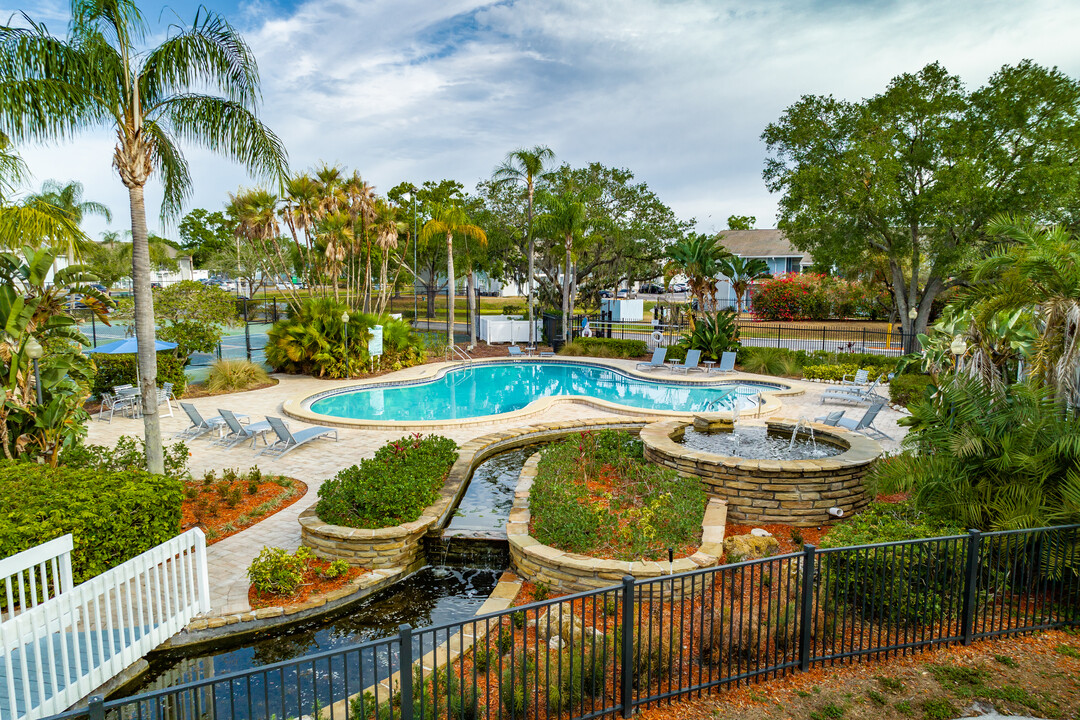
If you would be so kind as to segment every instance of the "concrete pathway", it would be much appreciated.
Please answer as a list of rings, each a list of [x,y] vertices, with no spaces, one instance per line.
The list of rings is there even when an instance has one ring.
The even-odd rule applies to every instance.
[[[318,440],[275,461],[254,457],[249,445],[243,444],[229,450],[213,446],[206,437],[188,442],[191,474],[197,478],[206,471],[233,468],[243,472],[257,463],[263,471],[298,478],[307,484],[307,494],[292,505],[245,530],[210,546],[207,553],[212,586],[211,591],[212,614],[221,615],[248,612],[246,568],[265,545],[295,550],[300,542],[299,514],[316,502],[321,481],[373,454],[380,446],[407,433],[398,430],[386,431],[339,429],[339,443]],[[190,400],[206,418],[217,414],[218,407],[247,414],[256,422],[266,415],[284,416],[280,407],[285,399],[352,384],[356,381],[334,381],[275,374],[281,383],[271,388]],[[535,423],[599,417],[611,414],[581,405],[565,404],[555,406],[541,417],[455,429],[441,433],[460,443],[504,429]],[[820,394],[828,385],[783,380],[806,389],[806,395],[784,398],[780,416],[795,418],[802,416],[811,419],[843,405],[820,405]],[[120,435],[142,436],[142,421],[118,416],[111,422],[91,421],[87,442],[112,446]],[[903,429],[895,425],[901,414],[888,410],[878,416],[877,426],[894,438],[902,437]],[[189,424],[182,410],[176,409],[172,418],[162,417],[162,429],[166,439]],[[430,366],[420,366],[385,375],[386,380],[408,380],[430,371]],[[601,361],[632,370],[634,361]],[[860,418],[865,408],[853,407],[846,416]],[[777,380],[763,376],[742,375],[748,380]],[[670,374],[660,371],[650,378],[661,381]],[[883,442],[886,449],[896,450],[897,442]],[[291,423],[294,431],[303,425],[294,419]]]

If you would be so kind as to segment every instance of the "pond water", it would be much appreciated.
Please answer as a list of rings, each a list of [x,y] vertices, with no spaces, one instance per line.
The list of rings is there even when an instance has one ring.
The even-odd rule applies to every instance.
[[[502,453],[486,460],[474,471],[468,487],[453,517],[447,527],[448,534],[493,534],[505,536],[505,526],[513,503],[515,490],[522,466],[529,456],[538,449],[535,445]]]

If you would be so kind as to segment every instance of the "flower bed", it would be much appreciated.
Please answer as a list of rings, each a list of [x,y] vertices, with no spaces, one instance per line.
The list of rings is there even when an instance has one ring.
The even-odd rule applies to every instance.
[[[288,607],[307,602],[311,598],[333,592],[341,588],[366,571],[361,568],[351,566],[343,560],[330,561],[318,558],[308,548],[302,547],[294,554],[290,555],[280,548],[264,548],[247,572],[252,582],[247,597],[252,608],[257,609],[275,606]]]
[[[242,475],[230,469],[224,470],[221,479],[211,470],[200,480],[184,482],[184,499],[182,507],[181,532],[197,525],[206,533],[208,544],[212,544],[232,535],[293,504],[306,493],[306,484],[287,477],[264,475],[255,467]]]
[[[699,480],[644,461],[644,445],[627,431],[582,432],[544,450],[530,496],[530,533],[541,543],[568,552],[615,560],[662,559],[672,547],[677,557],[687,557],[697,552],[707,498]]]

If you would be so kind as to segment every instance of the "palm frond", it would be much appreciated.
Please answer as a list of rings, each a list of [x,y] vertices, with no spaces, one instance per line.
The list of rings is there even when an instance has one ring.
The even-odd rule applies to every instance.
[[[174,218],[178,216],[184,200],[190,196],[192,185],[188,162],[167,131],[155,120],[147,120],[144,125],[144,131],[151,140],[151,150],[154,167],[160,172],[164,191],[161,209],[162,215],[167,218]]]

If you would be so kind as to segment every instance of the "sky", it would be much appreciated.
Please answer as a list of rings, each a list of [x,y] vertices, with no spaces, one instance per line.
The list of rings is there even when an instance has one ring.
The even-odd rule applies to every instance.
[[[549,145],[561,161],[578,167],[594,161],[631,170],[683,219],[696,219],[700,232],[724,229],[728,215],[754,215],[759,228],[775,226],[777,197],[769,193],[760,177],[767,151],[759,135],[803,94],[828,94],[854,101],[881,92],[891,78],[937,60],[974,89],[1002,66],[1028,58],[1080,78],[1080,4],[1074,0],[896,0],[502,0],[208,0],[205,4],[239,28],[258,59],[262,82],[261,117],[284,141],[293,171],[328,162],[354,168],[381,193],[400,183],[454,178],[471,190],[515,147]],[[38,186],[45,179],[82,181],[87,198],[107,204],[115,213],[111,225],[96,218],[84,227],[95,238],[102,230],[129,227],[127,193],[110,165],[114,140],[103,130],[62,145],[20,147]],[[239,167],[202,149],[187,147],[195,193],[185,208],[221,209],[229,192],[259,184]],[[68,5],[60,0],[0,0],[4,18],[19,10],[57,34],[65,31]],[[145,0],[139,4],[160,39],[174,26],[192,22],[200,2]],[[148,225],[162,235],[176,237],[176,229],[159,222],[160,187],[153,183],[147,188]]]

